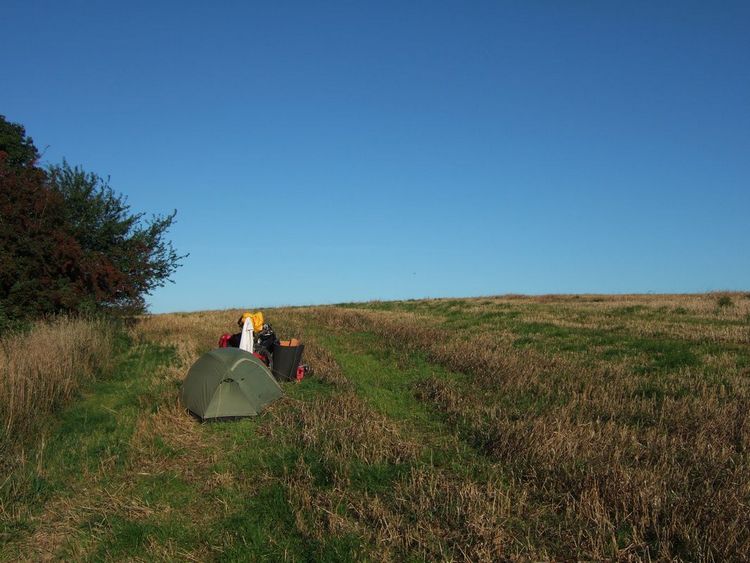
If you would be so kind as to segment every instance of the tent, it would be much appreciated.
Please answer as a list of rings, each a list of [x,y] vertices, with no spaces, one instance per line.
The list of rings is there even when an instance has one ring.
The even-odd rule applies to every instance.
[[[266,405],[282,396],[282,390],[267,367],[258,359],[248,352],[235,348],[220,348],[208,352],[200,357],[189,370],[181,389],[181,399],[186,408],[203,420],[215,418],[251,416],[257,415]]]

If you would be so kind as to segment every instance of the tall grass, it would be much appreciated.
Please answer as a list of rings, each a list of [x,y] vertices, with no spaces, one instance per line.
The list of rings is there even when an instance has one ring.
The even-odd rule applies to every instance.
[[[8,461],[8,452],[27,443],[31,435],[41,427],[48,415],[71,398],[83,382],[92,378],[98,372],[110,368],[115,333],[111,324],[100,320],[80,320],[61,317],[48,322],[38,322],[28,331],[4,335],[0,340],[0,454],[0,459]]]
[[[538,559],[645,560],[750,560],[750,298],[731,293],[731,305],[720,305],[715,294],[690,296],[549,296],[417,301],[271,310],[267,315],[282,337],[299,336],[306,342],[305,359],[314,369],[313,381],[304,381],[295,400],[278,401],[261,421],[258,433],[287,454],[282,467],[256,468],[257,474],[282,485],[300,533],[320,543],[353,535],[381,559],[468,560]],[[215,345],[217,335],[232,328],[235,311],[147,317],[135,330],[141,337],[185,348],[191,357]],[[404,386],[390,381],[394,370],[408,382]]]
[[[525,495],[543,516],[535,525],[546,542],[555,549],[600,558],[726,559],[750,557],[750,457],[750,428],[747,353],[748,323],[739,324],[732,332],[708,323],[719,315],[709,297],[674,301],[708,313],[671,324],[664,310],[652,311],[643,298],[629,314],[632,318],[612,338],[612,344],[599,350],[592,343],[603,337],[601,332],[554,331],[563,322],[575,328],[575,317],[568,309],[540,309],[530,300],[514,305],[526,325],[512,319],[494,325],[482,324],[481,312],[471,317],[465,312],[477,302],[433,302],[427,310],[443,311],[442,322],[452,314],[458,322],[451,331],[434,318],[407,312],[322,308],[311,311],[311,320],[333,331],[376,333],[386,349],[425,354],[430,360],[468,376],[465,382],[429,379],[415,389],[417,397],[441,412],[463,438],[489,459],[497,461],[521,497]],[[612,310],[610,299],[590,308],[576,304],[574,314],[606,317]],[[518,333],[531,325],[536,332],[536,347],[519,345]],[[608,353],[627,344],[626,355],[613,362]],[[676,340],[665,339],[665,334],[682,337]]]

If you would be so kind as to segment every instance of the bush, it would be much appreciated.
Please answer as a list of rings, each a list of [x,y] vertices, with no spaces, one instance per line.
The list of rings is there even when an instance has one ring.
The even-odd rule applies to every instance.
[[[730,296],[726,295],[721,295],[723,296],[718,297],[717,302],[718,306],[721,308],[729,307],[733,305],[733,302]]]

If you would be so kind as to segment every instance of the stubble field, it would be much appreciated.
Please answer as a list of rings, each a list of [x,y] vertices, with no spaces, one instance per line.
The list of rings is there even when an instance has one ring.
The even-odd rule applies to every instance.
[[[256,419],[200,425],[176,402],[180,382],[195,358],[214,346],[220,333],[231,331],[240,310],[147,316],[137,321],[111,375],[97,380],[49,424],[44,444],[24,452],[23,468],[12,471],[2,488],[3,558],[250,560],[453,560],[554,559],[713,560],[750,559],[750,293],[677,296],[514,296],[353,304],[325,307],[270,309],[263,311],[281,337],[301,336],[314,374],[299,384],[284,384],[285,396]]]

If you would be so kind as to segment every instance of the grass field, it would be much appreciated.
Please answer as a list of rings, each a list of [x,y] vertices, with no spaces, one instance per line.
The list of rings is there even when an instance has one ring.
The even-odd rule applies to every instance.
[[[693,560],[750,560],[750,293],[680,296],[520,296],[347,304],[329,307],[270,309],[263,312],[281,337],[301,336],[314,374],[299,384],[283,384],[286,396],[255,419],[199,425],[176,401],[180,382],[192,362],[232,328],[239,310],[145,316],[129,332],[127,345],[118,346],[109,375],[85,384],[79,397],[60,410],[16,466],[0,477],[0,559],[7,560],[73,559],[78,560],[459,560],[474,561],[570,559]]]
[[[110,370],[115,343],[115,331],[112,324],[103,321],[75,319],[62,317],[31,325],[28,329],[0,336],[0,475],[6,473],[11,462],[17,462],[16,458],[23,446],[38,432],[42,431],[50,414],[71,399],[82,384]]]

